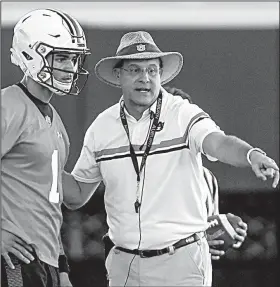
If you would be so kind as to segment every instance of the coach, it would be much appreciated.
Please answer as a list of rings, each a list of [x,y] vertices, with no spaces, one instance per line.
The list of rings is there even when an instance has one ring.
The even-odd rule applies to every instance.
[[[166,92],[161,86],[173,79],[181,70],[183,63],[183,56],[177,52],[161,52],[149,33],[142,31],[126,33],[121,40],[115,56],[102,59],[96,64],[95,71],[98,78],[109,85],[122,89],[122,96],[119,102],[101,113],[87,130],[81,154],[71,175],[64,172],[63,180],[66,202],[72,202],[70,208],[77,208],[88,200],[101,181],[105,184],[105,204],[109,229],[109,236],[115,246],[109,253],[106,262],[110,286],[211,286],[211,260],[205,233],[207,225],[207,212],[205,203],[207,195],[207,187],[203,176],[202,153],[211,160],[216,160],[239,167],[251,167],[256,176],[264,180],[268,177],[273,178],[273,187],[277,186],[279,179],[279,169],[275,162],[262,151],[233,136],[226,135],[203,110],[196,105]]]

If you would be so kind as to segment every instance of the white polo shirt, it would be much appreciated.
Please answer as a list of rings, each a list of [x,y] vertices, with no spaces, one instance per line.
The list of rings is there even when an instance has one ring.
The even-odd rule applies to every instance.
[[[130,155],[128,138],[120,118],[120,102],[109,108],[100,114],[87,130],[80,156],[72,173],[77,181],[92,183],[103,180],[105,187],[105,205],[109,230],[109,236],[116,245],[131,249],[156,249],[163,248],[198,231],[204,231],[207,226],[207,218],[206,201],[208,188],[204,179],[201,155],[202,151],[202,142],[207,135],[213,132],[222,132],[206,113],[196,105],[192,104],[178,96],[173,96],[162,89],[163,97],[161,112],[159,121],[164,123],[162,130],[156,132],[152,147],[141,175],[140,191],[142,196],[140,212],[136,214],[134,204],[136,200],[137,179]],[[151,111],[155,112],[156,102],[149,108],[138,121],[126,112],[131,142],[136,153],[139,167],[146,145],[139,151],[139,147],[145,142],[151,121],[150,116]],[[141,241],[139,247],[140,234],[141,232]]]

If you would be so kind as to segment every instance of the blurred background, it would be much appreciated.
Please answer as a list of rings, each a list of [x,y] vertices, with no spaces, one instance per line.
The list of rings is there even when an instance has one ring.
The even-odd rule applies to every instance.
[[[207,112],[226,133],[235,135],[262,149],[279,164],[279,2],[188,2],[118,2],[114,3],[58,2],[2,2],[1,7],[1,89],[21,80],[22,72],[10,62],[10,49],[12,38],[13,27],[20,17],[31,10],[38,8],[57,8],[75,17],[83,26],[92,55],[88,57],[86,67],[91,73],[86,87],[79,97],[53,97],[52,103],[61,115],[70,137],[71,148],[66,170],[71,171],[80,153],[85,131],[100,112],[117,102],[121,96],[120,91],[97,80],[94,74],[94,66],[101,58],[114,55],[123,34],[129,31],[144,30],[150,32],[159,48],[164,51],[178,51],[184,55],[184,66],[181,72],[169,85],[179,88],[190,94],[194,102]],[[239,169],[220,163],[212,163],[204,159],[205,165],[212,170],[218,180],[220,188],[220,213],[232,212],[242,217],[249,227],[248,237],[239,251],[230,250],[224,258],[214,264],[213,286],[251,287],[272,286],[280,286],[279,272],[280,268],[279,250],[280,246],[280,212],[278,206],[280,202],[279,189],[273,191],[270,182],[265,183],[257,179],[249,169]],[[70,260],[71,270],[70,277],[75,287],[101,286],[106,283],[104,264],[104,251],[101,238],[107,229],[103,199],[104,187],[102,184],[87,205],[77,211],[69,211],[64,208],[63,240],[66,252]]]

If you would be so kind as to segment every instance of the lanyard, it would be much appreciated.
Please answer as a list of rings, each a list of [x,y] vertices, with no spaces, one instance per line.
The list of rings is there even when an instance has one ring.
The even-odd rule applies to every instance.
[[[129,134],[129,130],[127,121],[126,116],[124,110],[124,106],[123,102],[121,103],[120,114],[121,120],[126,133],[128,138],[130,149],[130,154],[132,161],[137,177],[137,196],[135,204],[135,210],[137,214],[141,204],[139,201],[139,191],[140,179],[140,175],[146,163],[147,158],[150,151],[158,124],[161,110],[162,102],[162,94],[160,93],[157,100],[156,112],[153,121],[152,127],[151,127],[147,142],[146,148],[142,157],[141,163],[139,168],[136,155],[133,147],[130,140]]]

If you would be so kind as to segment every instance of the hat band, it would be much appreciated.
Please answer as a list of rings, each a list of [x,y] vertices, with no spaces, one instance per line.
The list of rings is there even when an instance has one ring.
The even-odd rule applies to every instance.
[[[117,53],[116,52],[116,56],[120,56],[129,55],[135,54],[141,52],[154,52],[161,53],[157,46],[151,44],[145,43],[137,43],[124,48]]]

